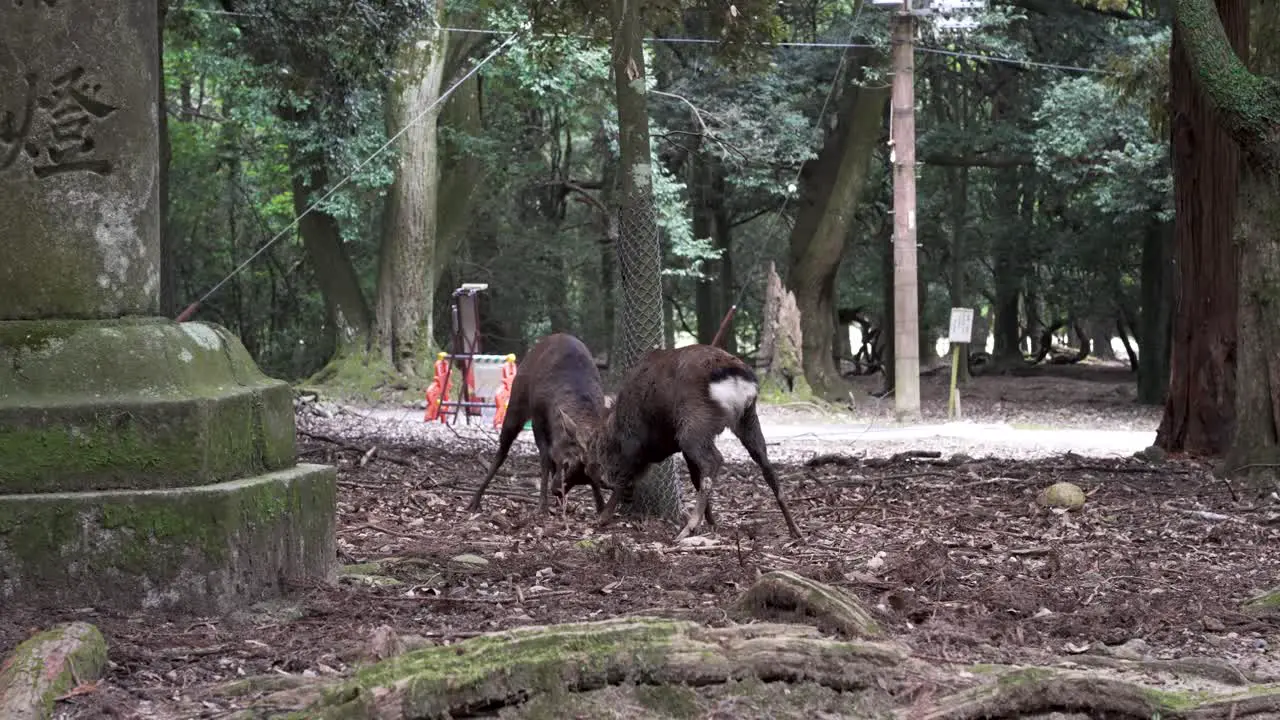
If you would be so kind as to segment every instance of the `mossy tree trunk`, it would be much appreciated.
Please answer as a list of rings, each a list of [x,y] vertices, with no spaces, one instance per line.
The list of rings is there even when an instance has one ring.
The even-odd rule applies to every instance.
[[[815,394],[831,400],[845,397],[847,389],[835,363],[833,347],[833,323],[836,300],[835,283],[846,242],[870,168],[869,164],[880,139],[885,105],[889,99],[889,87],[851,87],[841,99],[835,121],[816,160],[806,163],[802,175],[802,191],[796,223],[791,234],[788,284],[794,292],[801,313],[805,377]],[[859,51],[851,53],[849,66],[859,67],[875,60],[873,55]]]
[[[1189,38],[1180,19],[1172,42],[1170,63],[1175,224],[1174,237],[1177,278],[1177,295],[1172,332],[1169,383],[1164,415],[1158,430],[1156,444],[1168,451],[1219,456],[1228,447],[1234,410],[1238,266],[1237,250],[1233,240],[1240,168],[1238,147],[1214,114],[1207,95],[1206,78],[1189,56]],[[1217,0],[1218,13],[1209,8],[1225,40],[1219,51],[1248,48],[1248,0]]]
[[[379,261],[374,346],[382,359],[406,375],[416,375],[420,340],[430,343],[433,327],[430,304],[434,294],[432,262],[437,240],[437,208],[441,182],[437,132],[440,113],[439,102],[444,79],[448,34],[435,29],[443,17],[443,0],[433,2],[431,22],[424,22],[397,49],[388,90],[387,135],[402,133],[394,144],[399,165],[388,196]]]
[[[1234,415],[1228,448],[1227,469],[1248,475],[1262,492],[1277,488],[1277,463],[1280,459],[1280,79],[1251,74],[1234,50],[1222,17],[1207,0],[1176,0],[1176,32],[1184,44],[1188,61],[1211,101],[1219,123],[1239,145],[1245,167],[1241,183],[1240,204],[1238,314]]]

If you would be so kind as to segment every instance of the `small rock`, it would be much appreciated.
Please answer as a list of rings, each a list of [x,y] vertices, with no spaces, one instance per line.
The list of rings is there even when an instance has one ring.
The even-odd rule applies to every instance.
[[[975,458],[963,453],[955,453],[948,458],[946,465],[953,467],[957,467],[974,462]]]
[[[1148,644],[1143,640],[1139,638],[1134,638],[1117,647],[1110,648],[1110,654],[1114,657],[1122,659],[1136,660],[1140,660],[1146,657],[1149,653],[1150,649]]]
[[[376,628],[366,646],[363,654],[365,658],[378,661],[392,657],[403,652],[403,645],[395,631],[389,625],[383,624]]]
[[[490,563],[485,559],[477,555],[471,554],[463,554],[451,558],[451,562],[479,567],[486,566]]]
[[[1225,625],[1219,620],[1215,618],[1206,618],[1202,620],[1202,624],[1205,630],[1211,632],[1221,632],[1225,630]]]
[[[1070,510],[1078,510],[1082,508],[1085,502],[1085,494],[1078,486],[1067,482],[1058,482],[1044,489],[1038,497],[1037,501],[1041,506],[1063,508]]]

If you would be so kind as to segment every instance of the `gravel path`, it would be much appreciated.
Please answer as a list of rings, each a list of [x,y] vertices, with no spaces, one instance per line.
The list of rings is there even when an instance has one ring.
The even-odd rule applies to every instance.
[[[976,458],[991,457],[1022,459],[1050,457],[1069,452],[1088,457],[1126,457],[1153,444],[1155,430],[1124,429],[1127,423],[1116,423],[1120,428],[1106,429],[1104,423],[1095,423],[1097,429],[1046,427],[1039,425],[1018,427],[1007,422],[975,420],[960,422],[927,421],[921,424],[902,426],[878,419],[869,420],[808,409],[762,407],[761,418],[771,457],[775,462],[798,462],[820,453],[843,453],[882,457],[906,451],[940,451],[944,456],[959,452]],[[349,438],[368,437],[455,448],[477,442],[486,458],[496,444],[497,434],[491,427],[481,424],[449,426],[437,422],[425,423],[422,410],[350,407],[321,402],[318,409],[322,417],[311,417],[311,428]],[[717,441],[726,458],[746,460],[746,454],[734,437],[726,431]],[[512,451],[521,454],[535,452],[531,432],[523,432]]]

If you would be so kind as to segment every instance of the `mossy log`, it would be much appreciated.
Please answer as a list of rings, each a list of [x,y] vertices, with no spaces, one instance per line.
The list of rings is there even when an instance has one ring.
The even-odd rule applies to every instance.
[[[7,720],[45,720],[52,717],[56,699],[78,685],[97,681],[106,665],[107,651],[105,639],[95,626],[81,622],[73,622],[41,632],[20,644],[0,666],[0,718]]]
[[[1072,711],[1117,718],[1224,718],[1275,717],[1280,711],[1280,685],[1264,685],[1226,688],[1211,682],[1173,688],[1152,684],[1142,672],[1110,676],[1071,669],[1043,667],[993,671],[991,667],[931,665],[894,644],[826,639],[814,627],[766,623],[711,629],[690,622],[640,617],[546,627],[530,627],[482,636],[453,645],[425,648],[366,667],[345,680],[243,680],[225,688],[224,695],[255,696],[239,719],[306,718],[337,720],[384,718],[540,717],[573,706],[594,692],[612,692],[621,687],[667,687],[682,693],[684,710],[697,704],[702,693],[783,683],[793,696],[805,687],[837,692],[849,714],[830,717],[895,717],[904,720],[966,720],[972,718],[1033,716],[1037,713]],[[690,717],[687,712],[653,711],[644,718]]]
[[[738,601],[736,609],[739,614],[762,619],[815,624],[819,629],[837,633],[845,637],[871,639],[882,635],[879,625],[867,610],[854,598],[835,587],[810,579],[789,571],[773,571],[762,576]]]
[[[1280,685],[1259,685],[1227,693],[1214,693],[1201,688],[1191,691],[1175,691],[1105,676],[1044,667],[1029,667],[997,675],[992,682],[982,684],[944,698],[928,707],[915,707],[898,715],[905,720],[977,720],[981,718],[1014,717],[1045,711],[1082,711],[1101,717],[1172,720],[1178,718],[1209,720],[1220,718],[1276,717],[1280,710]]]

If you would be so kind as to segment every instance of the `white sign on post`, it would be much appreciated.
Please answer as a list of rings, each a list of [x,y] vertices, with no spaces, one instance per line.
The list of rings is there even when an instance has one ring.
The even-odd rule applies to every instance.
[[[972,333],[974,312],[973,308],[952,308],[950,317],[949,338],[949,343],[971,343]]]

